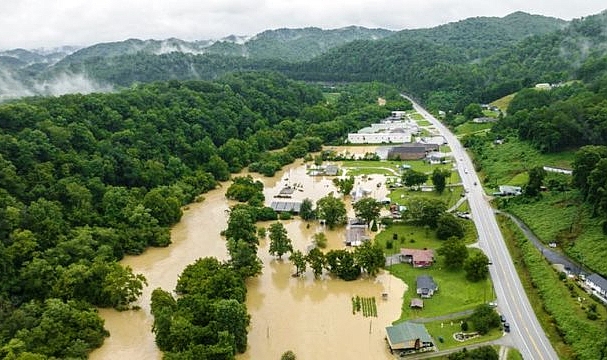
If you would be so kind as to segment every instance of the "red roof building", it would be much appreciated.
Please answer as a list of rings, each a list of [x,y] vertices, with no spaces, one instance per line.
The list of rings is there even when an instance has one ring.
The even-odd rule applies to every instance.
[[[413,267],[428,267],[432,265],[434,261],[434,254],[433,250],[407,249],[401,247],[400,254],[400,260],[403,262],[411,263]]]

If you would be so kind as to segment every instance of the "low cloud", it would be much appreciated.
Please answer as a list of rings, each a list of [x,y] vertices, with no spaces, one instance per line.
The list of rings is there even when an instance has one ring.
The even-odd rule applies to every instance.
[[[35,84],[34,89],[38,94],[45,95],[51,95],[56,96],[66,94],[77,93],[86,94],[96,92],[110,92],[114,90],[113,86],[106,84],[102,84],[90,78],[84,74],[62,73],[49,80]]]
[[[9,72],[5,70],[0,70],[0,102],[25,97],[37,95],[50,96],[56,96],[74,93],[87,94],[97,92],[109,92],[114,91],[114,87],[108,84],[102,84],[90,78],[86,74],[61,73],[48,80],[36,82],[30,85],[18,80]]]

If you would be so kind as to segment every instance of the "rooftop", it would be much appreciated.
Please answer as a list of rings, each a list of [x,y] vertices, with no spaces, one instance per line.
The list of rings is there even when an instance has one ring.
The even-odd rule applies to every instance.
[[[426,343],[431,343],[432,339],[424,325],[416,323],[410,322],[404,322],[387,327],[386,329],[388,340],[391,345],[413,341],[418,339]]]

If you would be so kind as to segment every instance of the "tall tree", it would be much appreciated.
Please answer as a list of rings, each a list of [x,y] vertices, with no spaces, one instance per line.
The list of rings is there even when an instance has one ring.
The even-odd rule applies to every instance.
[[[279,222],[275,222],[269,226],[269,239],[270,237],[269,253],[274,256],[278,256],[280,260],[285,253],[293,251],[292,243],[287,234],[287,232],[283,224]]]
[[[529,179],[524,191],[526,196],[533,197],[539,195],[540,193],[544,178],[546,177],[546,171],[541,167],[534,167],[528,171]]]
[[[368,224],[372,221],[379,218],[381,207],[381,203],[376,200],[372,198],[362,198],[354,203],[353,206],[355,213],[356,217],[363,219]]]
[[[246,349],[247,345],[247,328],[250,322],[250,317],[244,304],[232,299],[222,299],[215,303],[214,307],[215,311],[213,316],[216,326],[216,331],[228,331],[233,336],[234,340],[233,348],[242,354]]]
[[[334,185],[338,188],[338,192],[344,195],[344,196],[348,196],[351,192],[354,186],[355,181],[354,176],[349,176],[351,177],[343,178],[334,178],[333,181]]]
[[[361,271],[360,266],[356,263],[355,258],[353,253],[343,249],[335,249],[330,251],[325,255],[327,269],[333,274],[346,281],[351,281],[357,279],[360,275]]]
[[[320,249],[316,248],[311,249],[309,253],[306,256],[306,260],[313,272],[316,279],[321,278],[322,272],[325,267],[326,261],[325,256]]]
[[[376,276],[381,268],[385,267],[386,259],[381,246],[377,243],[373,241],[366,241],[359,246],[355,248],[354,254],[357,264],[370,276]]]
[[[335,226],[344,225],[347,219],[346,216],[347,214],[344,203],[339,199],[335,198],[331,192],[330,194],[322,198],[317,201],[317,210],[319,218],[324,220],[328,227],[332,230]]]
[[[435,191],[440,194],[442,194],[446,187],[447,180],[451,175],[451,171],[447,169],[443,169],[435,168],[432,174],[431,178],[434,185]]]
[[[224,234],[227,239],[241,240],[251,244],[258,245],[258,239],[256,235],[256,229],[254,220],[249,210],[241,207],[236,207],[230,213],[228,223],[228,227],[225,231]]]
[[[405,172],[402,177],[403,183],[407,186],[412,187],[424,184],[428,179],[428,175],[422,172],[415,171],[410,169]]]
[[[468,257],[468,250],[463,240],[459,239],[455,237],[451,237],[445,241],[441,247],[437,250],[438,254],[444,257],[444,263],[447,268],[456,270],[462,268],[464,263]]]
[[[448,239],[452,237],[461,238],[465,235],[465,231],[461,220],[449,213],[443,212],[445,213],[440,214],[437,220],[437,224],[436,231],[437,237],[442,240]]]
[[[478,252],[473,255],[465,260],[464,265],[464,269],[466,273],[466,278],[473,282],[477,282],[483,280],[487,278],[489,274],[489,269],[488,267],[489,263],[489,259],[483,252]]]
[[[305,273],[306,269],[306,258],[301,251],[297,250],[294,250],[289,257],[289,259],[293,264],[296,268],[296,276],[300,276],[301,274]]]
[[[262,264],[257,255],[257,245],[240,240],[228,239],[227,246],[230,257],[229,263],[233,269],[240,273],[243,278],[253,277],[259,275],[262,270]]]
[[[307,198],[305,198],[302,202],[299,213],[301,218],[306,221],[314,220],[315,216],[315,212],[313,208],[313,203],[311,199]]]

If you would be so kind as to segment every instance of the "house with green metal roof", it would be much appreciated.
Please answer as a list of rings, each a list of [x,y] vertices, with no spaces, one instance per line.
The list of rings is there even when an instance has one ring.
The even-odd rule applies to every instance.
[[[404,322],[386,327],[387,336],[387,340],[390,347],[391,351],[407,351],[411,350],[416,351],[428,351],[433,350],[434,346],[433,340],[423,324],[421,324],[410,322]]]

